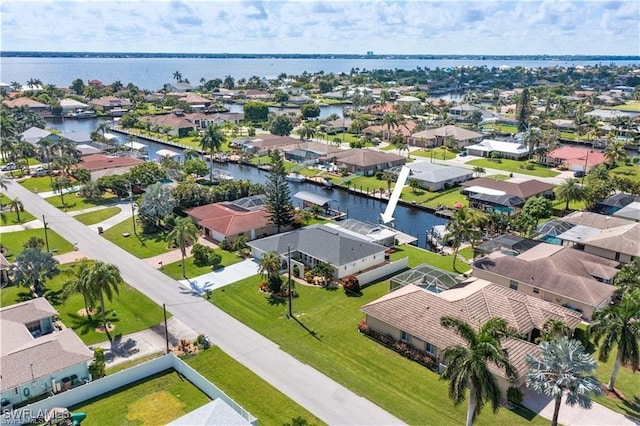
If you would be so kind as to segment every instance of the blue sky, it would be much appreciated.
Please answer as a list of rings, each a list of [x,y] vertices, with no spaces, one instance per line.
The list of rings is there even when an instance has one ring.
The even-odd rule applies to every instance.
[[[288,1],[92,1],[12,1],[3,0],[0,6],[1,50],[121,52],[248,53],[364,53],[371,50],[378,54],[565,54],[640,55],[640,0],[609,1],[600,0],[490,1],[459,0],[439,1],[308,1],[304,0]]]

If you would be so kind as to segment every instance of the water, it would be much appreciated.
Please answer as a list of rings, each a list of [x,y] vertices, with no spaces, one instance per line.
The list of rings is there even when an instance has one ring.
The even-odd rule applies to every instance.
[[[347,212],[350,218],[372,223],[378,223],[381,213],[385,210],[387,203],[353,194],[341,189],[328,190],[323,187],[307,183],[288,182],[292,196],[301,191],[307,191],[332,198],[336,201],[331,202],[331,207]],[[430,230],[432,226],[446,223],[446,220],[424,211],[399,205],[394,212],[395,225],[398,230],[417,237],[419,247],[426,247],[426,231]],[[267,173],[251,166],[244,166],[232,163],[223,164],[215,163],[213,167],[227,171],[237,180],[244,179],[260,183],[265,183],[267,179]],[[61,131],[68,132],[76,131],[81,132],[93,132],[104,119],[88,119],[86,120],[66,120],[55,123],[48,123],[48,127],[54,127]],[[178,153],[182,156],[182,149],[139,138],[138,141],[148,146],[149,160],[158,159],[157,151],[161,149],[169,149]],[[296,207],[301,207],[301,201],[294,198],[293,202]],[[128,137],[121,134],[117,134],[121,141],[126,141]]]
[[[236,79],[253,77],[275,77],[282,73],[290,75],[298,75],[305,71],[312,73],[322,71],[326,73],[349,73],[352,68],[361,70],[386,69],[402,69],[409,70],[418,67],[432,69],[465,66],[485,66],[489,68],[507,65],[512,67],[519,66],[532,68],[560,66],[593,65],[629,65],[635,61],[571,61],[549,60],[512,60],[450,59],[333,59],[219,58],[214,59],[192,58],[5,58],[0,58],[0,81],[8,83],[16,81],[24,85],[28,80],[33,78],[42,80],[46,84],[52,84],[62,87],[68,87],[74,79],[80,78],[85,81],[97,79],[108,85],[117,80],[125,84],[130,82],[142,89],[157,90],[162,88],[164,84],[173,81],[173,72],[178,71],[194,85],[198,85],[201,78],[211,79],[224,77],[230,75]]]

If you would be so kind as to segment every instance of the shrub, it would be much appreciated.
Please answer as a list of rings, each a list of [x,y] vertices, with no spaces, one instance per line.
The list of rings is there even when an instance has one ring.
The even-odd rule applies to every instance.
[[[359,294],[360,292],[360,287],[358,279],[354,275],[350,275],[350,276],[343,280],[342,283],[343,288],[345,292],[345,293],[352,294]]]
[[[226,251],[230,251],[233,250],[233,244],[226,240],[223,240],[218,244],[219,248]]]
[[[89,366],[89,371],[91,375],[92,381],[103,377],[106,375],[105,370],[105,362],[104,349],[100,348],[96,348],[94,351],[94,360]]]
[[[202,334],[201,334],[199,335],[198,335],[195,341],[196,344],[199,349],[204,350],[208,349],[210,346],[210,342],[208,337]]]
[[[300,270],[298,265],[293,265],[292,270],[294,277],[299,278],[300,276]]]
[[[636,156],[632,158],[632,163],[635,164],[639,164],[640,162],[640,156]]]
[[[305,280],[309,283],[312,283],[313,281],[314,276],[313,272],[309,271],[306,271],[304,275]]]
[[[507,393],[507,400],[512,403],[518,405],[522,404],[523,398],[523,394],[522,392],[519,388],[512,386],[508,388]]]
[[[220,265],[222,258],[213,248],[196,243],[193,247],[192,252],[194,259],[194,264],[201,267],[204,266],[212,266],[216,267]]]
[[[281,289],[282,285],[282,277],[279,275],[273,275],[269,277],[268,282],[268,287],[270,292],[276,294],[274,293],[278,293]]]
[[[369,327],[366,321],[366,319],[362,319],[358,324],[357,327],[359,332],[363,334],[369,334]]]

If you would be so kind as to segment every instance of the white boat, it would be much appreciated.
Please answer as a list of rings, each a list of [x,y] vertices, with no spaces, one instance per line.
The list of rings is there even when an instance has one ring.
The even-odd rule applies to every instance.
[[[303,182],[306,180],[305,176],[298,174],[300,173],[294,172],[290,172],[292,173],[287,174],[285,178],[287,181],[298,182],[298,183]]]

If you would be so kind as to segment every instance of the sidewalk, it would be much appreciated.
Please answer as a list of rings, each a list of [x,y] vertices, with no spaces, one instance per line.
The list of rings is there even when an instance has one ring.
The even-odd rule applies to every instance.
[[[152,257],[144,259],[143,260],[155,268],[159,269],[163,266],[174,262],[182,260],[182,255],[179,248],[166,253],[165,253]],[[203,237],[199,237],[197,243],[202,245],[211,247],[217,250],[218,246]],[[185,258],[186,257],[190,256],[192,251],[193,245],[187,247]]]
[[[21,231],[31,229],[40,229],[44,227],[43,222],[37,219],[24,223],[15,225],[9,225],[0,227],[0,234]]]

